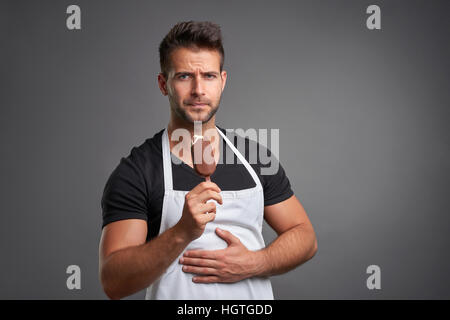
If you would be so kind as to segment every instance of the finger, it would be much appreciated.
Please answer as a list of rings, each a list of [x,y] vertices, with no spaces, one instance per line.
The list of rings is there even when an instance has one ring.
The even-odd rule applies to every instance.
[[[183,272],[201,275],[217,275],[219,271],[213,268],[202,267],[188,266],[183,266],[182,268]]]
[[[217,254],[215,250],[189,250],[184,253],[183,256],[184,257],[196,258],[211,259],[215,260],[217,258]]]
[[[192,278],[192,281],[196,283],[211,283],[224,282],[222,281],[221,281],[220,277],[216,276],[196,276]]]
[[[222,196],[217,192],[213,190],[209,189],[206,190],[197,195],[196,199],[201,202],[206,203],[207,201],[212,199],[217,201],[218,203],[223,204]]]
[[[209,259],[195,258],[183,257],[181,258],[180,259],[180,263],[187,266],[207,267],[218,269],[221,265],[220,264],[217,260]]]
[[[216,213],[216,204],[213,202],[207,202],[209,203],[204,203],[198,204],[195,208],[195,213],[198,214],[204,214],[208,212],[211,213]]]
[[[222,190],[213,182],[209,181],[205,181],[200,183],[192,189],[189,193],[193,194],[191,195],[196,195],[204,191],[205,190],[210,189],[219,193]]]
[[[215,211],[213,212],[207,212],[200,217],[200,222],[204,224],[206,224],[210,222],[215,220],[216,215]]]
[[[240,240],[230,232],[229,231],[218,228],[216,228],[216,234],[221,238],[226,241],[228,245],[241,243],[240,242]]]

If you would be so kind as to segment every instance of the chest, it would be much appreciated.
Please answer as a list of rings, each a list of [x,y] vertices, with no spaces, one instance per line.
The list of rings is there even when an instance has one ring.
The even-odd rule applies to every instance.
[[[245,166],[241,164],[221,164],[219,163],[216,170],[210,180],[218,185],[220,189],[226,191],[233,190],[240,190],[252,188],[256,186],[254,181]],[[156,174],[153,172],[150,186],[152,186],[148,193],[153,195],[148,204],[148,238],[150,239],[158,234],[160,227],[164,193],[164,178],[162,164]],[[172,163],[173,182],[174,190],[181,191],[187,191],[192,190],[195,186],[204,181],[204,179],[196,174],[194,169],[185,164],[176,165]]]

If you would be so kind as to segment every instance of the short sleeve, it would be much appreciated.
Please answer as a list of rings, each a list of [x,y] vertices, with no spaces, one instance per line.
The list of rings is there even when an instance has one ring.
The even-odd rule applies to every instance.
[[[267,206],[275,204],[286,200],[291,197],[294,193],[291,187],[290,182],[281,164],[278,161],[278,169],[276,173],[271,175],[263,175],[264,185],[264,205]]]
[[[294,194],[289,180],[283,167],[277,157],[273,155],[270,149],[265,147],[258,143],[258,173],[262,182],[264,193],[264,205],[266,206],[273,205],[288,199]]]
[[[110,175],[105,185],[101,202],[103,221],[102,228],[112,222],[127,219],[139,219],[148,220],[147,211],[147,200],[146,183],[139,165],[137,153],[137,149],[133,148],[129,156],[121,159],[119,164]]]
[[[263,187],[264,195],[264,206],[274,205],[291,197],[294,193],[291,187],[290,182],[283,167],[277,157],[273,155],[270,149],[252,139],[245,138],[245,157],[257,174]],[[240,145],[239,139],[243,138],[238,134],[235,138],[235,147]]]

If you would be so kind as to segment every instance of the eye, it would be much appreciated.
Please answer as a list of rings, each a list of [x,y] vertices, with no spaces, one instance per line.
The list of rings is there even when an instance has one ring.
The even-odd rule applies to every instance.
[[[208,74],[205,76],[209,79],[213,79],[216,78],[216,75],[214,74]]]
[[[190,76],[187,74],[183,74],[178,77],[178,78],[182,80],[188,79],[186,78]]]

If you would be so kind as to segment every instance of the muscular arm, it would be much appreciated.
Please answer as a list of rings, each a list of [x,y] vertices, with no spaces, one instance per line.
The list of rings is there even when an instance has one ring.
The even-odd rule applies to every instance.
[[[265,207],[264,215],[267,223],[277,232],[278,236],[270,245],[263,249],[255,252],[255,276],[269,276],[284,273],[302,264],[312,258],[315,254],[317,250],[317,241],[313,227],[303,207],[296,197],[293,196],[288,199],[280,203],[270,206]]]
[[[219,187],[212,182],[202,182],[186,194],[182,216],[176,225],[162,233],[157,237],[146,243],[147,229],[147,224],[145,220],[135,219],[120,220],[109,224],[103,228],[99,251],[99,270],[101,282],[105,293],[112,299],[119,299],[134,293],[147,287],[157,279],[181,253],[190,242],[201,236],[207,223],[215,219],[216,207],[215,203],[206,201],[213,199],[222,204]]]
[[[99,256],[99,272],[102,285],[105,292],[110,299],[119,299],[137,292],[147,287],[160,276],[173,261],[183,251],[190,241],[183,234],[177,225],[167,230],[159,236],[145,244],[147,233],[147,224],[145,220],[135,219],[127,219],[111,223],[104,227],[100,241]]]

